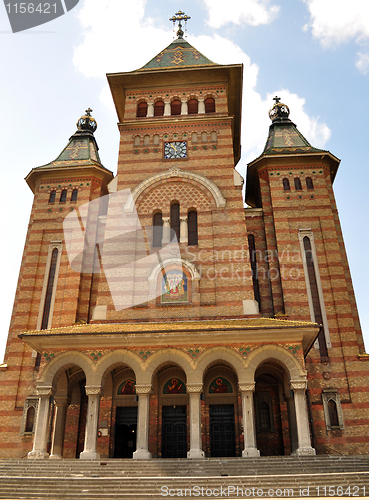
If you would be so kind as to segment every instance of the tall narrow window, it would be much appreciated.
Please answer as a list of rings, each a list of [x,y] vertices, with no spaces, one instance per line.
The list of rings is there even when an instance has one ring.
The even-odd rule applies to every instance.
[[[154,105],[154,116],[163,116],[164,114],[164,102],[162,101],[156,101]]]
[[[163,213],[159,212],[154,214],[153,219],[153,247],[161,247],[162,245],[163,222],[162,218],[162,214]]]
[[[66,202],[67,194],[67,190],[62,190],[60,198],[60,203],[64,203]]]
[[[197,217],[197,213],[195,210],[191,210],[188,214],[188,245],[198,245],[198,230]]]
[[[328,357],[328,353],[323,324],[323,319],[322,315],[317,282],[312,251],[311,244],[309,237],[305,236],[303,239],[303,242],[306,260],[307,270],[310,287],[312,301],[315,319],[316,323],[321,325],[319,333],[318,338],[320,353],[321,357]]]
[[[306,186],[308,190],[313,190],[314,188],[312,179],[309,177],[307,177],[306,180]]]
[[[144,146],[145,146],[149,145],[150,141],[150,137],[149,135],[145,135],[144,138]]]
[[[34,406],[30,406],[27,411],[27,414],[25,428],[25,432],[33,432],[34,423],[35,419],[35,408]]]
[[[42,317],[41,330],[47,329],[48,327],[50,311],[51,304],[53,291],[54,283],[56,268],[58,257],[58,249],[54,248],[52,252],[49,273],[44,304],[43,315]]]
[[[192,143],[197,143],[198,141],[198,134],[195,132],[193,132],[191,136]]]
[[[207,134],[206,132],[202,132],[201,135],[201,141],[203,142],[207,142]]]
[[[196,99],[190,99],[188,102],[188,114],[197,114],[198,112],[198,100]]]
[[[71,200],[72,202],[76,202],[78,197],[78,189],[76,189],[72,191]]]
[[[270,412],[268,403],[264,402],[262,402],[260,406],[260,426],[262,431],[270,431],[271,427]]]
[[[170,218],[171,228],[175,233],[177,237],[178,243],[180,240],[180,207],[179,203],[173,203],[171,206],[171,216]]]
[[[301,182],[299,178],[295,178],[294,181],[295,186],[295,190],[300,190],[298,191],[302,190],[302,187]]]
[[[211,142],[217,142],[217,133],[216,131],[212,131],[211,134]]]
[[[283,187],[284,191],[290,191],[290,184],[288,179],[286,178],[284,178],[282,182],[283,182]]]
[[[204,100],[205,108],[205,113],[214,113],[215,111],[215,102],[214,98],[208,98]]]
[[[137,111],[136,116],[139,117],[146,117],[147,115],[147,111],[148,107],[146,102],[140,102],[137,107]]]
[[[339,420],[338,415],[336,402],[331,399],[330,399],[328,403],[328,409],[330,424],[331,427],[339,427]]]
[[[252,275],[254,294],[255,299],[258,303],[260,311],[261,302],[258,276],[257,264],[255,246],[255,239],[254,235],[250,234],[248,236],[248,240],[250,260]]]
[[[171,115],[180,115],[181,113],[181,101],[179,100],[173,100],[171,103]]]
[[[155,134],[153,137],[153,144],[155,145],[159,145],[160,139],[160,138],[159,134]]]
[[[49,198],[49,203],[54,203],[56,198],[56,191],[51,191]]]
[[[134,142],[134,146],[139,146],[141,141],[141,139],[139,135],[137,135],[136,137],[135,135]]]

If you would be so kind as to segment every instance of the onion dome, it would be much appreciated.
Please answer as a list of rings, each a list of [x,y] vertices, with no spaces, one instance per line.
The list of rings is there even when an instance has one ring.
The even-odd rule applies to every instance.
[[[273,106],[269,111],[269,116],[272,122],[279,121],[289,121],[289,117],[290,111],[287,105],[280,102],[280,97],[276,97],[272,99],[276,100]]]
[[[93,133],[96,131],[97,127],[97,123],[95,119],[91,116],[92,109],[88,108],[85,112],[86,114],[80,117],[76,124],[79,131],[87,130]]]

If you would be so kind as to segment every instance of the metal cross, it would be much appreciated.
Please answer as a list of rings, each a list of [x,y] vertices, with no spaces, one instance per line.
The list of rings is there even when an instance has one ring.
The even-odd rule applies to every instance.
[[[184,20],[187,24],[187,20],[191,19],[191,17],[186,15],[184,12],[180,11],[178,11],[174,16],[169,19],[169,20],[173,22],[174,25],[176,21],[179,21],[177,34],[178,38],[183,38],[183,35],[184,33],[182,29],[182,20]]]
[[[281,98],[276,96],[275,98],[274,96],[273,100],[277,101],[276,102],[277,105],[279,103]]]
[[[94,111],[90,108],[86,109],[88,110],[85,110],[87,116],[91,116],[91,112]]]

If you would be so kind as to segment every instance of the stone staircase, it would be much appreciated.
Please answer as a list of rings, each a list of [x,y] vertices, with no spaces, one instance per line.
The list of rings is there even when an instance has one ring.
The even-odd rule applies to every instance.
[[[369,455],[354,456],[276,457],[244,458],[207,458],[203,460],[169,459],[137,460],[122,459],[93,461],[73,460],[0,460],[0,499],[61,499],[72,500],[79,499],[156,500],[166,498],[226,498],[231,499],[267,497],[265,498],[340,497],[369,496]]]

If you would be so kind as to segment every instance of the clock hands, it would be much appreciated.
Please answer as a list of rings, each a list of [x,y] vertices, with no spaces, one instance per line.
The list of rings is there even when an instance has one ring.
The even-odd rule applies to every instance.
[[[177,149],[176,148],[172,143],[171,146],[176,152],[177,154]]]

